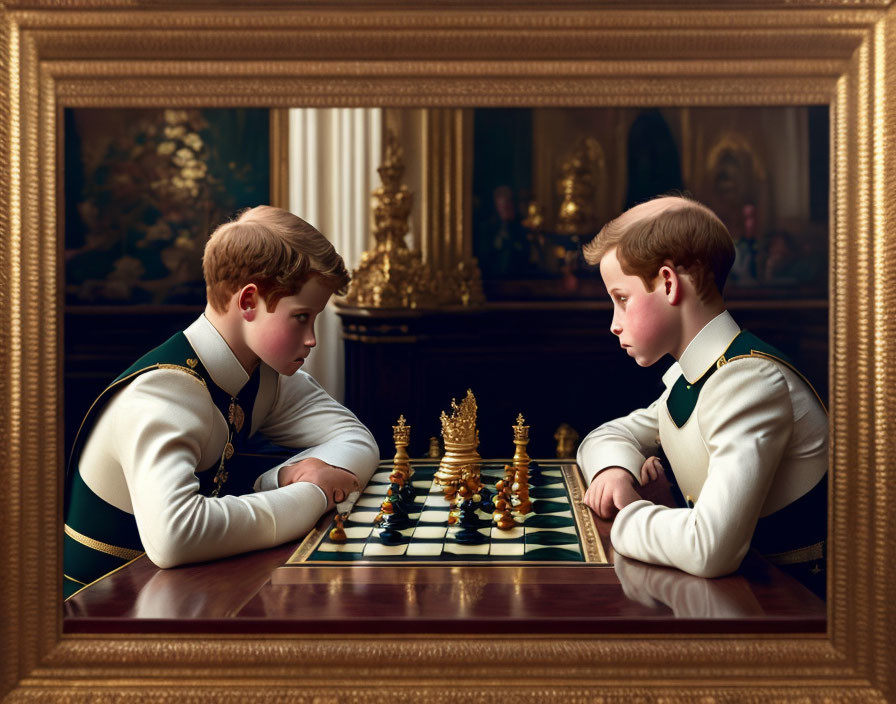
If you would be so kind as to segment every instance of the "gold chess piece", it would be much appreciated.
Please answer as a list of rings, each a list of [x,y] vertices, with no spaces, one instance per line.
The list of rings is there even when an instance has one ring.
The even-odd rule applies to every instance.
[[[529,468],[530,459],[526,451],[527,444],[529,440],[529,426],[524,425],[524,418],[522,414],[518,414],[517,423],[513,428],[515,451],[512,461],[512,465],[516,467],[522,467]]]
[[[393,461],[393,465],[405,465],[409,464],[409,456],[406,449],[409,443],[411,426],[406,424],[405,418],[402,413],[397,421],[397,425],[393,425],[393,437],[396,448],[396,452]]]
[[[335,525],[329,534],[329,538],[334,542],[343,542],[347,539],[344,527],[344,516],[337,512],[335,519]]]
[[[557,443],[556,450],[556,458],[573,458],[575,455],[575,450],[579,439],[579,435],[576,430],[566,423],[562,423],[557,429],[553,437]]]
[[[459,405],[452,398],[451,407],[452,411],[450,417],[443,411],[440,416],[445,453],[441,460],[439,468],[435,475],[436,484],[456,486],[461,482],[461,468],[469,464],[472,472],[479,473],[482,461],[477,449],[479,442],[478,431],[476,427],[477,415],[477,404],[472,391],[468,388],[466,396]]]
[[[441,452],[439,442],[437,437],[430,437],[429,443],[428,458],[440,458]]]

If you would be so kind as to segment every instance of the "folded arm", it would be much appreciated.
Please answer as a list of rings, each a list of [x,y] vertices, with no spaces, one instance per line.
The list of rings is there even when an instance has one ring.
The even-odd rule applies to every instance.
[[[737,569],[748,549],[762,507],[793,430],[793,410],[787,383],[781,370],[774,362],[757,359],[734,361],[718,370],[703,387],[695,418],[710,458],[707,478],[694,509],[673,509],[642,501],[634,502],[619,512],[610,534],[614,547],[621,554],[647,562],[672,566],[701,577],[721,576]]]
[[[201,495],[195,472],[210,451],[211,429],[219,414],[200,382],[183,372],[162,370],[145,374],[133,381],[116,401],[111,420],[117,458],[124,474],[142,543],[150,559],[161,567],[214,559],[252,550],[271,547],[299,537],[310,529],[326,508],[326,502],[321,492],[311,483],[297,483],[274,492],[212,498]]]
[[[300,371],[291,377],[281,377],[274,403],[268,416],[258,430],[273,442],[290,447],[307,448],[259,477],[255,484],[255,491],[267,491],[284,485],[294,474],[282,470],[312,457],[334,468],[352,473],[359,487],[365,486],[374,472],[379,461],[379,450],[371,434],[353,413],[330,397],[312,377]],[[340,483],[339,475],[335,473],[333,481]]]

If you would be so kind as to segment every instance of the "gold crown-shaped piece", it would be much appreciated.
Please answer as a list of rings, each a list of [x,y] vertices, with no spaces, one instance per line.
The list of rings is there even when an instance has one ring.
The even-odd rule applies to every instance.
[[[529,426],[524,425],[524,418],[522,414],[519,414],[517,418],[517,424],[513,426],[514,440],[528,440],[528,434]]]
[[[406,421],[402,413],[397,421],[397,425],[393,425],[393,438],[396,443],[401,442],[407,443],[409,440],[411,426],[406,424]]]
[[[451,407],[451,415],[449,416],[443,411],[440,416],[442,428],[442,435],[445,442],[465,445],[469,445],[475,448],[478,444],[476,424],[477,416],[477,404],[472,391],[468,388],[466,396],[459,405],[452,398]]]

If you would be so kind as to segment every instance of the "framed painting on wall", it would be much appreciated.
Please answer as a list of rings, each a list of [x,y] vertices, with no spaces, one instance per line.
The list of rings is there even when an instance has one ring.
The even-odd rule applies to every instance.
[[[274,190],[286,179],[274,172],[280,164],[279,154],[286,154],[278,112],[260,108],[153,108],[68,108],[64,114],[65,274],[66,305],[204,305],[205,295],[201,262],[205,241],[214,228],[232,218],[244,208],[286,200]]]
[[[684,193],[710,206],[722,218],[736,243],[737,258],[729,279],[727,297],[765,300],[827,297],[829,157],[829,119],[827,106],[760,106],[743,108],[703,107],[478,108],[472,111],[472,250],[479,263],[488,300],[584,299],[605,296],[596,268],[585,265],[580,249],[607,222],[638,203],[666,193]]]

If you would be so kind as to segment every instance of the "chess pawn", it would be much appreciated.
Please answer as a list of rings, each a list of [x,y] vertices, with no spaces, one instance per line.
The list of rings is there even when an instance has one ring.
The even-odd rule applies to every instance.
[[[409,481],[408,481],[399,489],[398,495],[402,503],[410,508],[413,507],[416,493]]]
[[[513,465],[505,465],[504,470],[503,482],[506,484],[511,484],[513,479],[514,473],[514,469]]]
[[[388,478],[391,483],[398,485],[399,488],[404,486],[406,479],[405,475],[397,466],[394,471],[390,474]]]
[[[495,499],[493,503],[494,508],[493,511],[493,521],[498,522],[503,517],[504,513],[508,510],[509,504],[508,500],[500,493]]]
[[[466,499],[461,502],[459,501],[457,513],[459,522],[462,527],[456,534],[455,539],[462,544],[480,544],[488,540],[486,536],[479,532],[479,528],[483,525],[480,518],[476,514],[476,507],[471,499]]]
[[[497,522],[497,527],[501,530],[509,530],[517,525],[512,516],[509,506],[499,515]]]
[[[524,515],[528,514],[531,508],[531,502],[528,491],[528,487],[522,487],[517,493],[517,503],[515,507],[519,514],[524,516]]]
[[[329,533],[330,540],[334,542],[344,542],[347,538],[344,528],[344,515],[337,513],[335,519],[335,526]]]
[[[513,492],[515,493],[523,489],[528,489],[529,485],[527,472],[524,470],[519,470],[515,476],[511,487]]]

